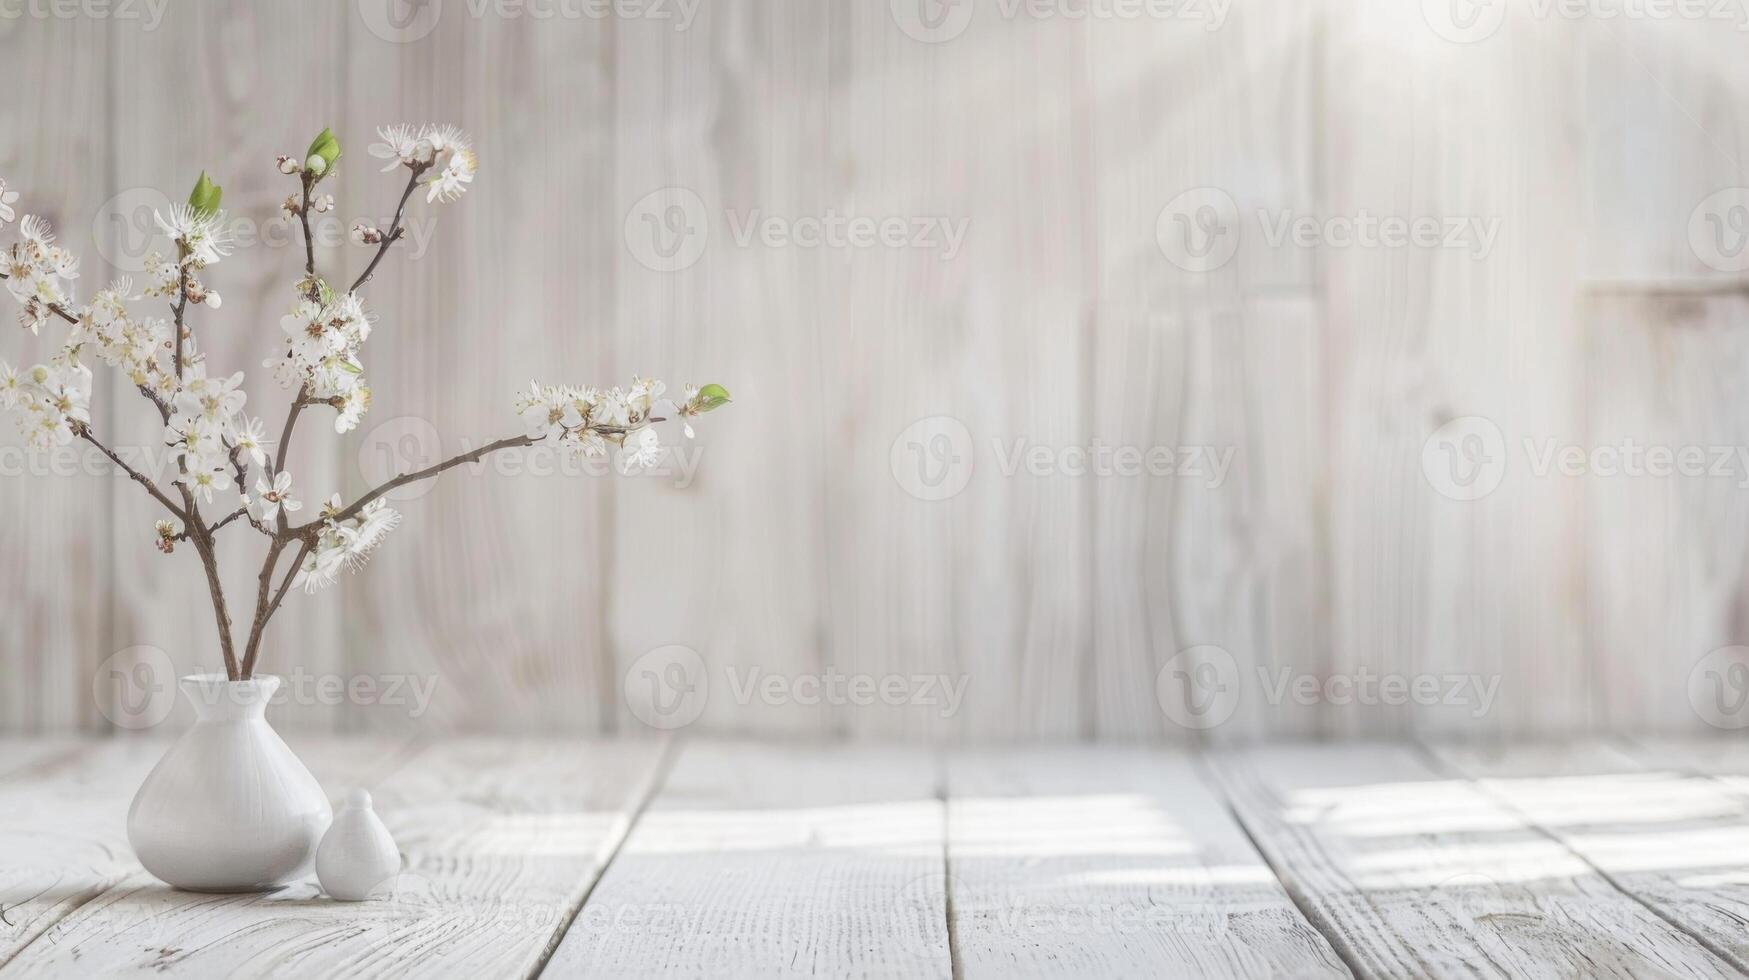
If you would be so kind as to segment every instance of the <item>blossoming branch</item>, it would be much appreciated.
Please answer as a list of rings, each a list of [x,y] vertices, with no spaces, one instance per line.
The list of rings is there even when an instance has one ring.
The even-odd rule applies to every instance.
[[[674,420],[692,438],[692,420],[729,402],[721,385],[686,386],[676,400],[662,382],[638,377],[623,389],[532,384],[513,401],[525,431],[417,471],[400,474],[349,503],[334,492],[311,520],[293,522],[305,509],[286,459],[300,418],[307,409],[330,409],[337,434],[355,429],[371,404],[361,353],[377,319],[360,293],[401,238],[408,203],[422,187],[426,206],[459,200],[476,176],[477,160],[472,144],[454,126],[384,127],[368,153],[407,175],[393,219],[386,230],[360,222],[350,230],[353,244],[373,249],[363,271],[343,289],[317,270],[309,215],[333,209],[333,197],[319,190],[336,172],[341,144],[325,129],[301,158],[279,157],[278,170],[298,183],[281,207],[300,221],[305,245],[303,271],[264,368],[292,396],[276,440],[261,417],[248,414],[242,374],[212,370],[192,328],[195,309],[219,310],[223,299],[205,277],[231,250],[220,188],[203,172],[185,204],[155,218],[176,253],[148,255],[144,285],[120,278],[77,303],[78,258],[58,244],[46,220],[27,214],[19,224],[20,239],[0,252],[0,279],[19,306],[19,323],[34,336],[54,320],[68,326],[66,341],[49,361],[18,370],[0,360],[0,407],[12,411],[31,448],[44,451],[81,439],[101,450],[170,515],[156,523],[156,545],[166,553],[188,541],[200,557],[211,597],[227,674],[233,680],[252,678],[267,625],[291,589],[315,592],[360,567],[402,519],[383,498],[388,491],[500,451],[550,439],[584,457],[617,454],[618,468],[628,473],[654,465],[664,451],[655,424]],[[92,428],[93,358],[126,376],[158,418],[177,473],[167,487],[129,466]],[[233,523],[249,528],[267,540],[253,612],[240,657],[219,573],[215,536]],[[19,194],[0,179],[0,227],[14,222]],[[148,297],[166,302],[159,316],[135,312]]]

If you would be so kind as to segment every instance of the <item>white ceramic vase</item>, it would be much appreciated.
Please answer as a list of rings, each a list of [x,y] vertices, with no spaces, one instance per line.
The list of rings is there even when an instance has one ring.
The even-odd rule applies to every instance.
[[[389,831],[374,811],[370,794],[359,788],[350,794],[344,806],[336,813],[332,824],[318,847],[315,866],[319,881],[330,897],[342,901],[363,901],[369,899],[375,890],[395,878],[401,868],[401,856]]]
[[[179,687],[196,708],[196,723],[174,743],[137,792],[127,818],[129,841],[145,870],[174,887],[200,892],[251,892],[272,890],[309,875],[316,849],[331,820],[331,809],[320,785],[266,721],[264,712],[281,679],[272,675],[232,682],[220,673],[182,677]]]

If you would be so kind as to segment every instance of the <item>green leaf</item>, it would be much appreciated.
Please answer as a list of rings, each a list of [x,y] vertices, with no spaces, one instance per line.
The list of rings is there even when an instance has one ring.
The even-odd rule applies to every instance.
[[[708,384],[700,388],[696,400],[696,404],[700,412],[708,412],[729,403],[731,399],[728,390],[719,384]]]
[[[311,144],[306,154],[306,167],[310,166],[314,158],[320,158],[323,164],[318,168],[312,167],[318,177],[332,170],[334,164],[341,155],[340,144],[330,128],[325,128]]]
[[[209,216],[219,209],[222,196],[222,188],[211,180],[205,171],[202,171],[188,199],[188,204],[198,215]]]

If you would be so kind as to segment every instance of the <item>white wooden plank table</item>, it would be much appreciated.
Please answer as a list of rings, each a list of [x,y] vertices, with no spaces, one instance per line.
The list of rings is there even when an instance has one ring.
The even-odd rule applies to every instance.
[[[153,881],[134,861],[123,832],[126,802],[164,743],[142,739],[0,741],[0,977],[476,977],[691,976],[695,977],[1632,976],[1749,976],[1742,926],[1749,909],[1749,753],[1733,742],[1626,742],[1475,748],[1402,744],[1311,744],[1208,753],[1083,745],[950,750],[840,743],[463,738],[428,742],[379,736],[291,739],[331,793],[369,785],[409,864],[394,893],[368,904],[331,903],[311,879],[266,896],[215,896],[178,892]]]

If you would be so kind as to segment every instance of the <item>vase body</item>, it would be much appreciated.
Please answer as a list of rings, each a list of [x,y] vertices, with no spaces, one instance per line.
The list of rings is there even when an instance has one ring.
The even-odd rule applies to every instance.
[[[330,897],[342,901],[363,901],[369,899],[373,892],[396,877],[401,868],[401,856],[390,833],[373,809],[370,794],[363,790],[355,790],[334,817],[332,824],[317,849],[315,866],[319,881]]]
[[[331,820],[331,808],[320,785],[266,721],[264,712],[281,679],[268,676],[233,682],[221,674],[184,676],[178,686],[196,710],[196,724],[176,741],[144,781],[130,808],[127,824],[129,841],[145,870],[174,887],[201,892],[249,892],[273,890],[309,875],[317,845]]]

